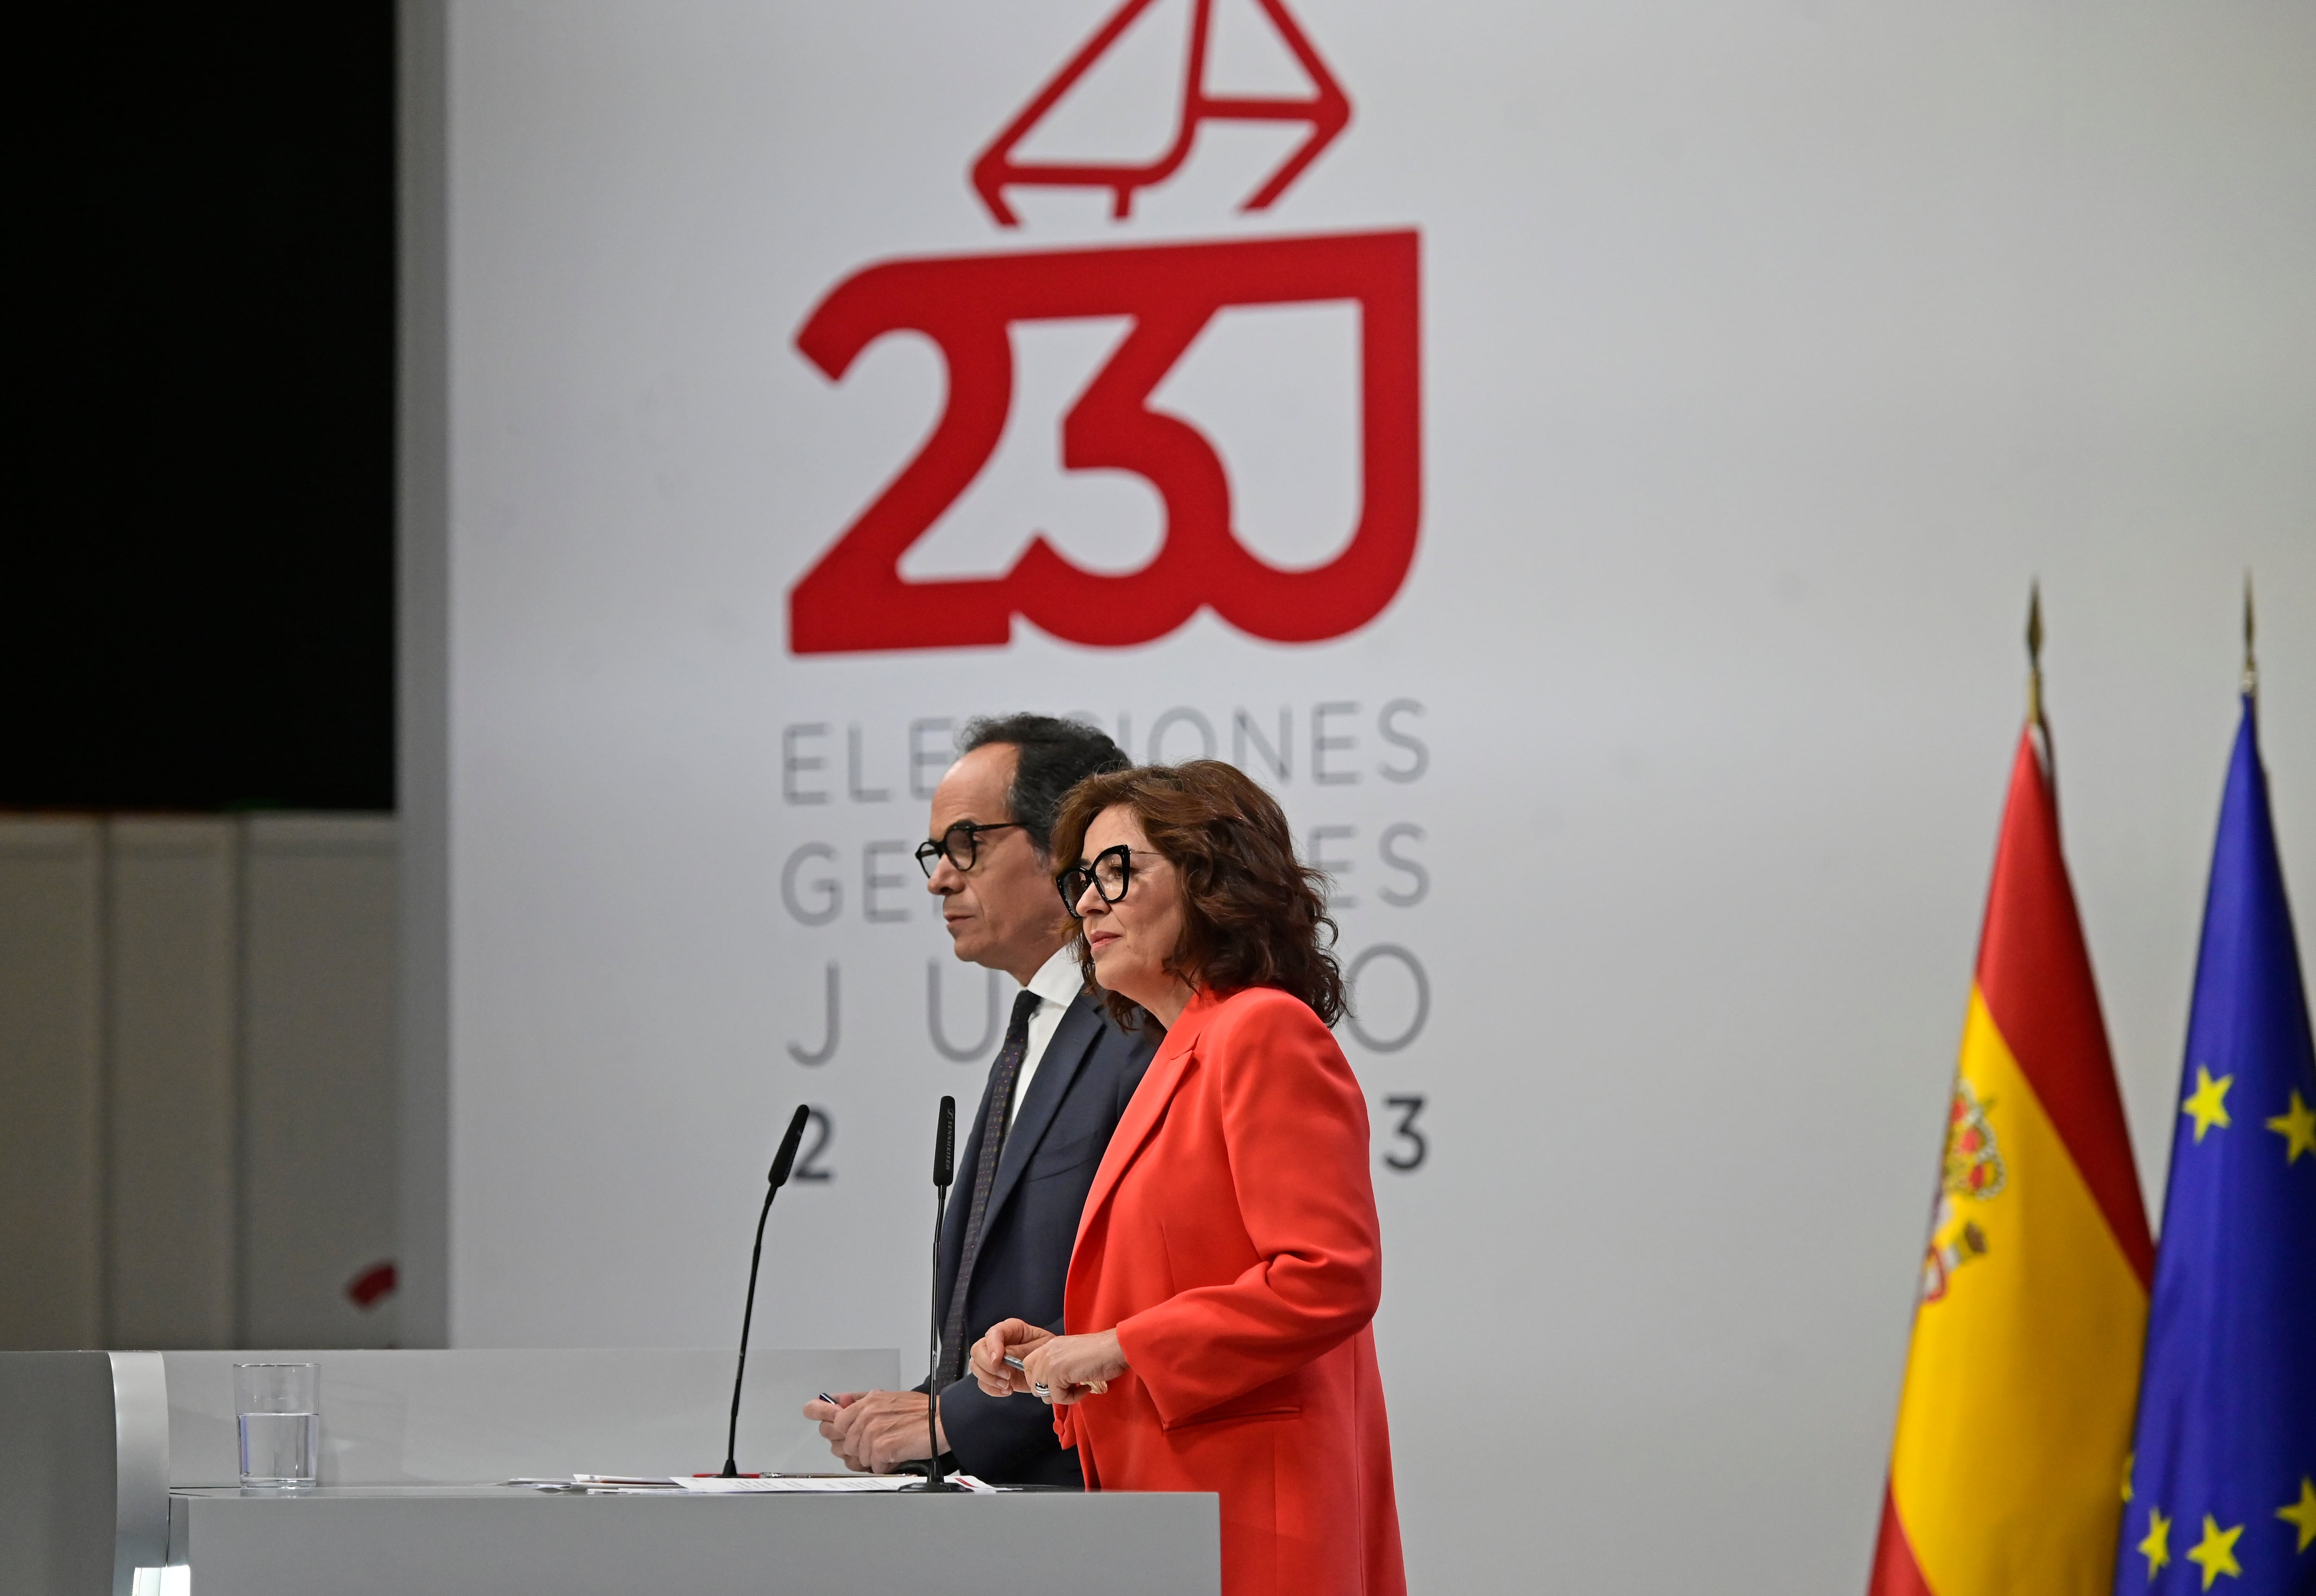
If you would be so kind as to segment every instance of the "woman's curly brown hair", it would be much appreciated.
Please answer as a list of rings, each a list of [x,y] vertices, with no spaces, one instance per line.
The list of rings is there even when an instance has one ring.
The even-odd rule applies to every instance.
[[[1167,967],[1196,987],[1223,995],[1257,985],[1278,988],[1298,997],[1331,1026],[1345,1012],[1345,985],[1332,949],[1338,929],[1326,913],[1323,873],[1298,861],[1286,816],[1274,798],[1245,773],[1220,761],[1198,760],[1173,766],[1144,766],[1090,776],[1069,790],[1054,827],[1056,877],[1081,862],[1085,834],[1096,816],[1116,805],[1131,809],[1153,848],[1174,865],[1182,884],[1183,931]],[[1091,954],[1081,928],[1075,947],[1090,990],[1100,992],[1105,1006],[1122,1024],[1132,1024],[1142,1012],[1130,1001],[1094,985]]]

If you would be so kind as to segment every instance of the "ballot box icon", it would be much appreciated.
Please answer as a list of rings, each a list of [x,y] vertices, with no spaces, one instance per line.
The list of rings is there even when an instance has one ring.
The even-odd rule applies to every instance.
[[[1300,123],[1310,130],[1241,206],[1248,212],[1268,209],[1342,131],[1351,118],[1350,102],[1282,0],[1125,0],[1005,127],[972,165],[973,186],[1001,226],[1019,226],[1020,218],[1005,196],[1009,187],[1089,187],[1110,191],[1114,218],[1128,218],[1136,192],[1164,183],[1189,159],[1202,125],[1221,121]],[[1103,67],[1117,67],[1122,50],[1140,32],[1159,44],[1174,44],[1180,69],[1171,137],[1139,160],[1024,153],[1067,101],[1091,89]],[[1237,92],[1216,79],[1216,44],[1224,25],[1281,60],[1288,76],[1300,81],[1299,92]],[[1161,59],[1151,64],[1159,71],[1172,64]]]

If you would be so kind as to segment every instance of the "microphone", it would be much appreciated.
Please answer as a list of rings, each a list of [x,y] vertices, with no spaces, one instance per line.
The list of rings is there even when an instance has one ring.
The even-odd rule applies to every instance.
[[[755,1233],[745,1309],[727,1431],[727,1451],[719,1477],[739,1478],[735,1459],[737,1424],[764,1230],[775,1194],[788,1181],[811,1111],[806,1104],[797,1107],[768,1173],[768,1185]]]
[[[945,1315],[939,1288],[940,1236],[945,1223],[946,1199],[954,1177],[956,1103],[954,1097],[944,1095],[940,1101],[932,1172],[936,1193],[936,1224],[933,1237],[933,1272],[931,1350],[927,1384],[929,1457],[926,1477],[921,1484],[901,1487],[906,1492],[954,1493],[965,1489],[949,1481],[940,1458],[938,1421],[938,1378],[940,1369],[940,1335]]]

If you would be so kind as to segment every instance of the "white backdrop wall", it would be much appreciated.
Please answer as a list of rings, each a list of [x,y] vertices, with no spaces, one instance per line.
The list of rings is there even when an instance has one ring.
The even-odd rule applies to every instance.
[[[443,55],[447,196],[410,225],[447,242],[447,411],[406,419],[448,441],[447,529],[414,523],[423,646],[448,652],[447,759],[414,800],[448,816],[447,923],[413,923],[449,975],[448,1335],[459,1345],[701,1345],[731,1334],[762,1166],[790,1105],[818,1105],[830,1136],[774,1217],[760,1336],[788,1344],[921,1345],[932,1100],[978,1092],[990,1009],[979,971],[954,964],[909,857],[948,739],[968,715],[1021,708],[1089,715],[1145,758],[1217,752],[1267,779],[1339,886],[1344,952],[1363,962],[1349,1052],[1370,1093],[1388,1261],[1381,1340],[1412,1579],[1419,1590],[1855,1591],[1864,1580],[1942,1114],[2022,689],[2019,632],[2029,576],[2043,580],[2067,836],[2151,1203],[2159,1202],[2201,891],[2233,705],[2242,573],[2261,582],[2267,742],[2288,870],[2316,905],[2316,21],[2307,6],[1294,4],[1353,111],[1347,129],[1269,210],[1234,209],[1305,129],[1209,122],[1184,168],[1112,220],[1105,193],[1012,190],[1022,225],[1001,228],[967,180],[970,163],[1111,8],[1109,2],[453,4]],[[1059,640],[1111,601],[1079,594],[1000,645],[796,653],[789,593],[926,438],[951,393],[939,352],[914,332],[873,340],[836,381],[798,352],[797,333],[835,285],[887,259],[1412,230],[1420,264],[1421,520],[1412,563],[1376,618],[1320,641],[1262,641],[1205,611],[1132,646]],[[1323,565],[1376,501],[1359,473],[1410,434],[1360,438],[1361,337],[1389,319],[1336,288],[1306,303],[1225,309],[1169,370],[1152,404],[1198,428],[1224,461],[1238,537],[1282,569]],[[1014,322],[1011,405],[989,462],[902,560],[905,582],[1005,574],[1038,531],[1083,569],[1132,571],[1165,535],[1158,494],[1123,469],[1064,470],[1058,423],[1128,330],[1108,303]],[[1145,154],[1165,142],[1184,0],[1170,0],[1033,141]],[[1260,75],[1264,13],[1217,5],[1218,72]]]

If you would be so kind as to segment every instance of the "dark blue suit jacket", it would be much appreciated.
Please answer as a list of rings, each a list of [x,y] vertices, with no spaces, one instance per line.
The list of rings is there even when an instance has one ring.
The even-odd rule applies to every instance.
[[[1100,1158],[1163,1033],[1152,1022],[1126,1032],[1109,1020],[1096,998],[1081,994],[1066,1011],[1029,1083],[1000,1153],[964,1318],[968,1347],[998,1321],[1011,1316],[1060,1331],[1064,1284],[1081,1213]],[[959,1468],[992,1482],[1082,1485],[1076,1453],[1059,1447],[1050,1409],[1029,1395],[990,1398],[968,1373],[940,1395],[942,1426]],[[939,1300],[948,1303],[959,1268],[989,1101],[986,1084],[957,1164],[958,1180],[940,1242]]]

